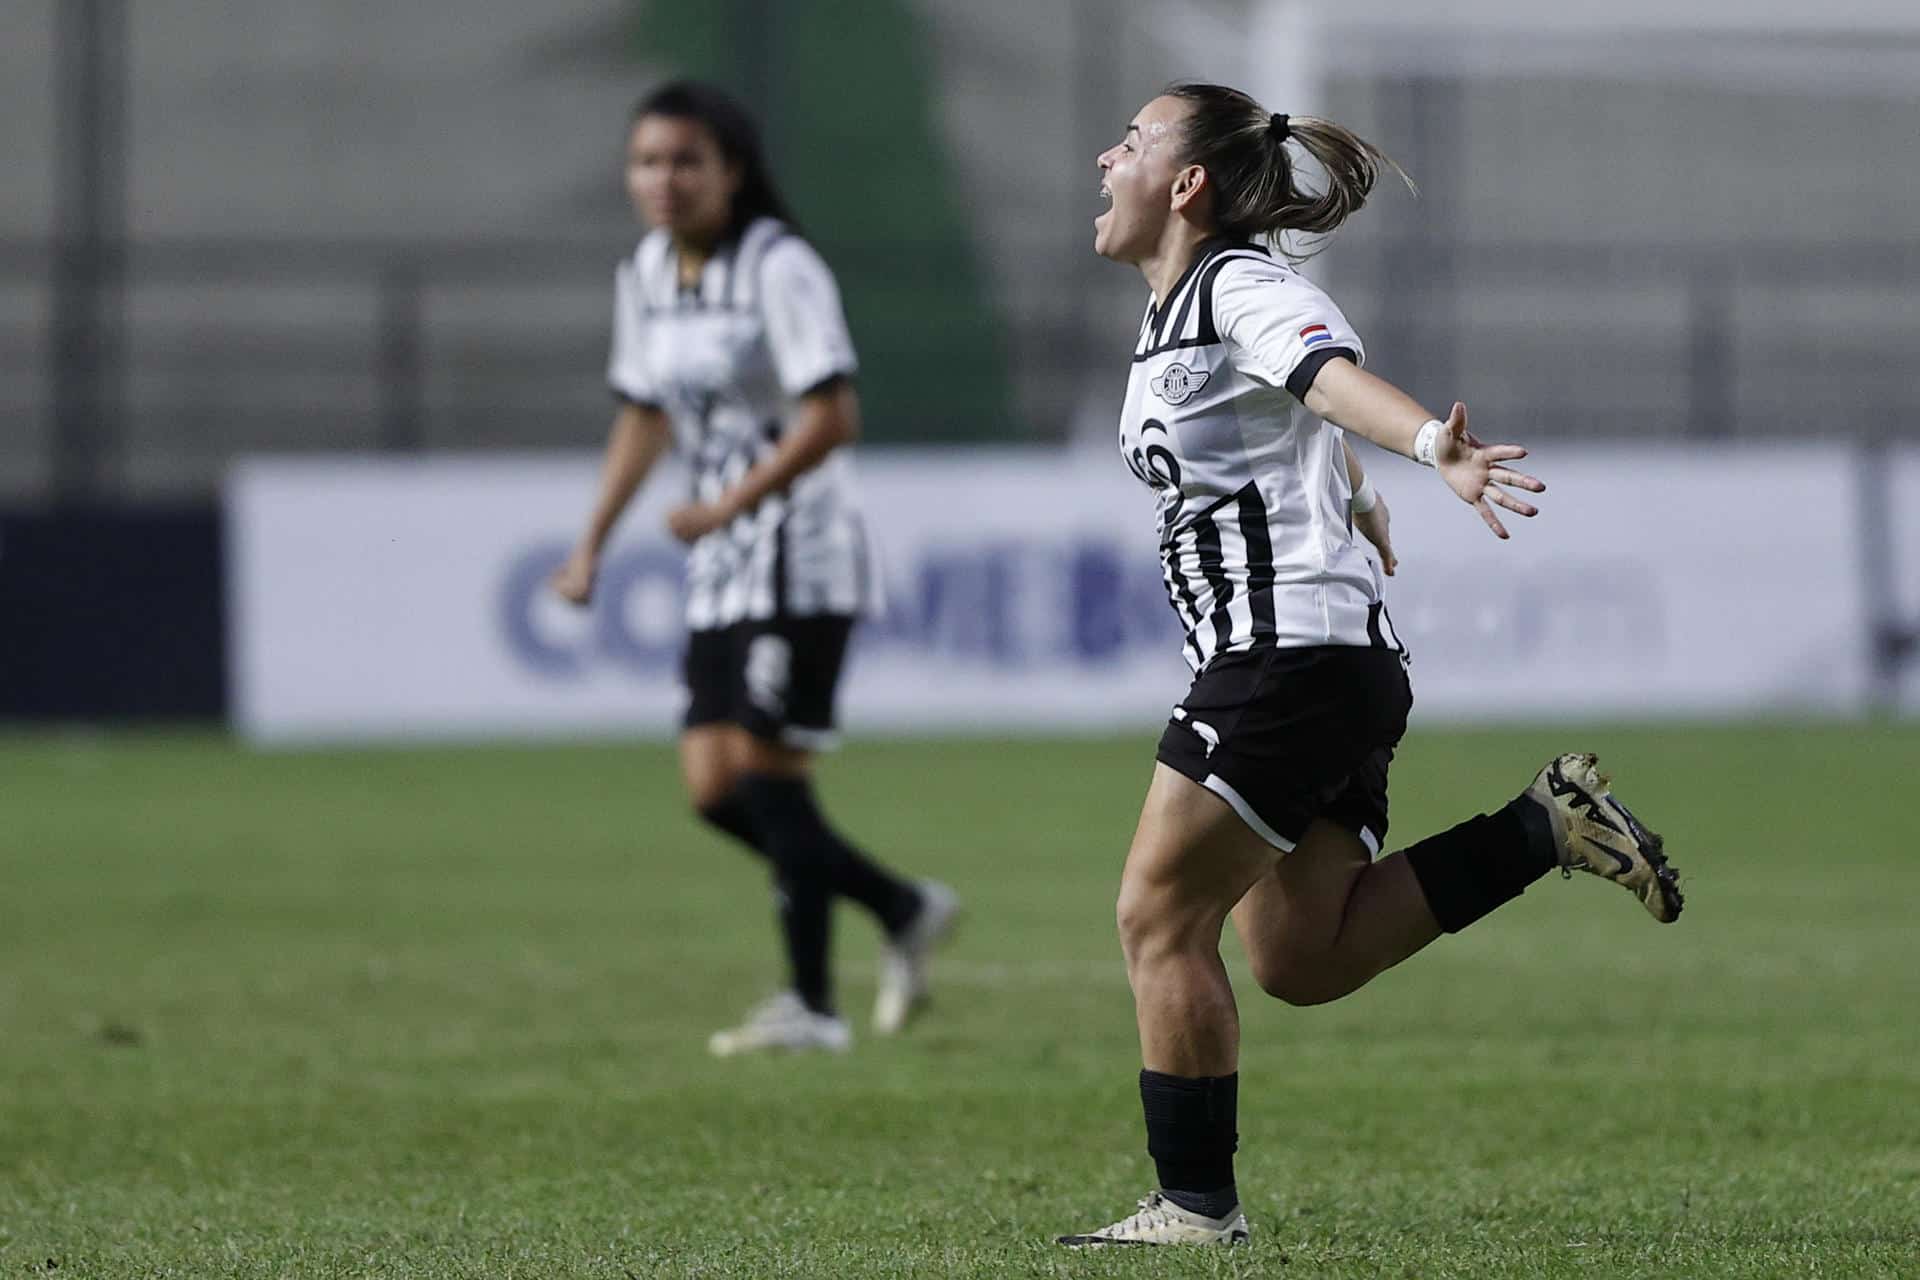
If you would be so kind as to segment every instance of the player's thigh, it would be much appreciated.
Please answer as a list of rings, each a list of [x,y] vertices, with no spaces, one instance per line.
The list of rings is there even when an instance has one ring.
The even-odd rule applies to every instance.
[[[809,773],[813,754],[810,750],[767,739],[742,727],[737,729],[736,761],[739,772],[784,777],[803,777]]]
[[[680,731],[680,778],[686,785],[688,799],[697,810],[726,799],[746,774],[780,772],[772,768],[756,768],[754,737],[738,724],[723,723],[697,725]]]
[[[1371,862],[1371,852],[1354,829],[1321,817],[1312,821],[1292,851],[1282,856],[1250,886],[1232,910],[1232,920],[1245,950],[1258,968],[1262,961],[1322,953],[1336,942],[1354,886]]]
[[[1117,914],[1122,938],[1131,946],[1152,937],[1184,943],[1218,941],[1218,933],[1234,904],[1271,869],[1277,850],[1259,836],[1218,796],[1164,763],[1157,763],[1123,870]]]
[[[783,740],[780,721],[770,720],[754,700],[756,685],[779,706],[785,698],[791,665],[787,640],[779,635],[769,642],[764,625],[738,623],[723,629],[692,633],[683,668],[689,699],[680,746],[682,773],[690,799],[697,808],[718,802],[733,791],[740,778],[751,773],[799,777],[807,772],[812,751]],[[803,646],[801,656],[803,678],[810,655]]]
[[[683,730],[679,745],[682,774],[690,800],[699,808],[717,802],[733,791],[742,777],[753,774],[787,777],[804,777],[810,768],[811,752],[761,740],[742,726],[732,723],[714,723]]]

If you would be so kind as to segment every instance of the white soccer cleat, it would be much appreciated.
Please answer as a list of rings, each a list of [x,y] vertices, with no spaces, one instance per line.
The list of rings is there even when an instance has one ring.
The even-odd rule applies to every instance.
[[[1670,923],[1680,915],[1684,902],[1676,869],[1668,864],[1662,839],[1639,822],[1609,791],[1609,777],[1597,769],[1597,757],[1590,753],[1563,754],[1543,768],[1524,794],[1547,810],[1564,875],[1580,869],[1628,888],[1657,922]]]
[[[950,936],[960,909],[960,898],[949,886],[930,880],[917,885],[922,898],[921,910],[899,939],[889,940],[882,950],[872,1025],[877,1034],[890,1035],[899,1032],[926,1000],[927,988],[926,968],[930,953]]]
[[[1167,1199],[1160,1190],[1139,1201],[1136,1213],[1096,1232],[1056,1237],[1057,1243],[1074,1248],[1145,1245],[1236,1245],[1246,1243],[1250,1237],[1250,1229],[1243,1213],[1237,1208],[1216,1220],[1184,1209]]]
[[[849,1026],[841,1017],[813,1012],[793,991],[784,991],[756,1006],[739,1026],[715,1032],[709,1039],[708,1049],[716,1056],[725,1057],[748,1053],[773,1051],[802,1052],[810,1051],[847,1052],[852,1042]]]

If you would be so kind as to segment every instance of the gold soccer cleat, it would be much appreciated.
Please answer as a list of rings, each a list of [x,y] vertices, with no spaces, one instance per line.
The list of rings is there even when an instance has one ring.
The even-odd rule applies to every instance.
[[[1662,838],[1645,827],[1609,790],[1609,777],[1597,769],[1597,757],[1590,753],[1564,753],[1541,770],[1524,794],[1541,805],[1549,816],[1564,876],[1580,869],[1628,888],[1659,923],[1676,921],[1684,904],[1677,871],[1667,863]]]

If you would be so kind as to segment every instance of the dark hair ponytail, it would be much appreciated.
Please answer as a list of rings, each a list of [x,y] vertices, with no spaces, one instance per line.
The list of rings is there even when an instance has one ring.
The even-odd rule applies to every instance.
[[[735,238],[758,216],[777,218],[798,232],[799,228],[773,181],[754,122],[744,107],[721,89],[699,81],[683,80],[664,84],[641,99],[632,110],[630,125],[648,116],[695,120],[710,133],[724,158],[739,169],[742,183],[732,198],[730,219],[723,238]]]
[[[1181,141],[1187,162],[1201,164],[1214,188],[1214,217],[1220,232],[1249,240],[1290,230],[1325,237],[1361,208],[1384,168],[1391,169],[1413,190],[1413,182],[1387,154],[1338,124],[1318,117],[1270,115],[1249,95],[1224,86],[1201,83],[1178,83],[1163,92],[1189,105]],[[1326,188],[1317,191],[1302,184],[1286,144],[1295,140],[1326,173]],[[1302,259],[1317,249],[1289,254]]]

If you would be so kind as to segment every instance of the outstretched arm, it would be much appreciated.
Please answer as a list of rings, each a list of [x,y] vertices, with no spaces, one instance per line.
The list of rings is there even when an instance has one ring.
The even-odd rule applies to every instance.
[[[587,527],[571,555],[549,581],[556,592],[571,603],[585,606],[591,599],[601,551],[623,511],[671,440],[667,415],[657,407],[628,403],[621,406],[611,427],[602,468],[600,490]]]
[[[1426,424],[1438,421],[1403,391],[1346,360],[1334,358],[1321,367],[1302,402],[1318,416],[1390,450],[1434,466],[1457,496],[1477,509],[1496,537],[1510,536],[1492,508],[1497,505],[1526,518],[1537,514],[1537,508],[1499,486],[1539,493],[1546,488],[1538,479],[1503,465],[1526,456],[1527,451],[1519,445],[1484,445],[1468,429],[1465,405],[1456,402],[1446,422],[1438,424],[1423,448]]]

